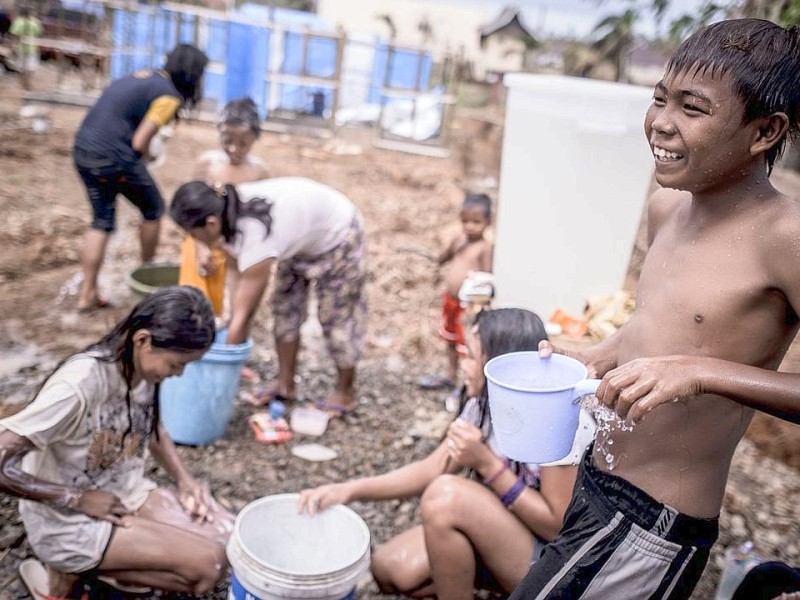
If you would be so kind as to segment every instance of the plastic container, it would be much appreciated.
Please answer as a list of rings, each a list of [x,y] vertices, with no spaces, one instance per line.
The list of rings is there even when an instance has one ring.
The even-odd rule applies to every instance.
[[[231,417],[240,381],[241,368],[250,355],[252,348],[252,340],[239,344],[229,345],[225,343],[226,330],[220,330],[212,346],[201,359],[187,364],[181,376],[168,378],[160,386],[160,411],[162,422],[175,442],[188,445],[206,445],[223,436]]]
[[[356,583],[370,566],[370,534],[367,525],[353,510],[341,505],[333,506],[313,516],[297,513],[298,494],[278,494],[259,499],[245,506],[237,516],[233,532],[227,545],[227,554],[232,570],[228,600],[274,600],[288,598],[328,600],[354,599]]]
[[[508,88],[495,238],[494,274],[496,291],[495,306],[514,306],[530,309],[543,317],[560,308],[573,315],[581,315],[587,296],[619,290],[623,283],[640,220],[651,183],[654,161],[643,128],[644,115],[651,101],[653,88],[556,75],[513,73],[503,77]]]
[[[298,407],[292,410],[290,418],[290,427],[294,432],[314,436],[321,436],[326,430],[330,416],[323,411]]]
[[[756,566],[767,560],[767,559],[755,553],[752,542],[747,541],[739,545],[726,548],[724,555],[724,565],[715,595],[713,600],[730,600],[748,572]]]
[[[542,359],[536,351],[510,353],[495,357],[486,363],[484,370],[487,380],[489,403],[493,428],[499,448],[508,457],[522,462],[545,463],[561,459],[571,451],[578,425],[580,409],[579,397],[596,392],[600,380],[587,378],[587,369],[580,361],[558,354]]]
[[[129,272],[126,277],[128,287],[140,296],[145,297],[155,292],[160,288],[178,284],[179,278],[179,265],[171,263],[166,263],[162,264],[153,264],[141,266]]]

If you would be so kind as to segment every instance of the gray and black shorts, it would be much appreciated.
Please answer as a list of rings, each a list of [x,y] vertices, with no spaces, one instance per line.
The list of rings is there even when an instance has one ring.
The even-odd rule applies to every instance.
[[[659,599],[676,600],[689,598],[707,563],[711,548],[718,536],[718,519],[699,519],[682,514],[655,499],[623,479],[597,469],[592,460],[591,444],[583,459],[563,528],[556,540],[546,546],[543,553],[511,596],[511,600],[528,599],[558,599],[605,600],[616,598],[631,600]]]

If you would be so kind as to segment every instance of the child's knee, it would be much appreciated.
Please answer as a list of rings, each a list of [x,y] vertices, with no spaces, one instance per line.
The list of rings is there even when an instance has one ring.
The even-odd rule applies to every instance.
[[[208,544],[208,548],[203,551],[203,555],[197,560],[193,560],[188,566],[189,570],[186,574],[189,586],[193,593],[205,593],[213,590],[218,582],[222,579],[226,572],[228,564],[224,547],[217,544]]]

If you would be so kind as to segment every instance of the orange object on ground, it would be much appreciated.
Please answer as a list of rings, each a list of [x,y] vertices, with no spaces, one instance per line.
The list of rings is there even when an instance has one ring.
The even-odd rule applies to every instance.
[[[568,336],[576,338],[582,337],[586,334],[588,326],[587,322],[581,319],[576,318],[569,315],[561,309],[556,309],[551,316],[549,320],[550,322],[561,326],[563,333]]]
[[[292,440],[293,434],[286,420],[282,418],[274,419],[270,417],[268,412],[264,411],[251,415],[248,419],[248,423],[254,435],[256,441],[267,444],[277,444]]]
[[[216,316],[222,316],[224,308],[225,273],[225,252],[217,247],[210,250],[211,254],[209,261],[215,265],[214,272],[207,275],[200,274],[198,259],[198,245],[195,239],[187,235],[181,246],[181,262],[179,272],[179,284],[197,287],[209,298]]]

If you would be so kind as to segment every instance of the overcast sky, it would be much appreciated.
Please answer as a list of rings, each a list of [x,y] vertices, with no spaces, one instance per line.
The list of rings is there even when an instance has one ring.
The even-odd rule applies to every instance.
[[[637,26],[638,32],[648,37],[653,37],[656,31],[656,25],[649,10],[652,0],[564,0],[444,0],[456,5],[463,3],[477,4],[485,7],[496,15],[506,6],[514,4],[521,7],[525,24],[537,34],[564,36],[583,38],[589,36],[595,26],[602,18],[611,14],[618,14],[634,4],[641,8],[641,12],[646,18],[641,19]],[[662,30],[667,27],[670,21],[686,13],[695,15],[704,0],[672,0],[669,12],[664,19]]]

